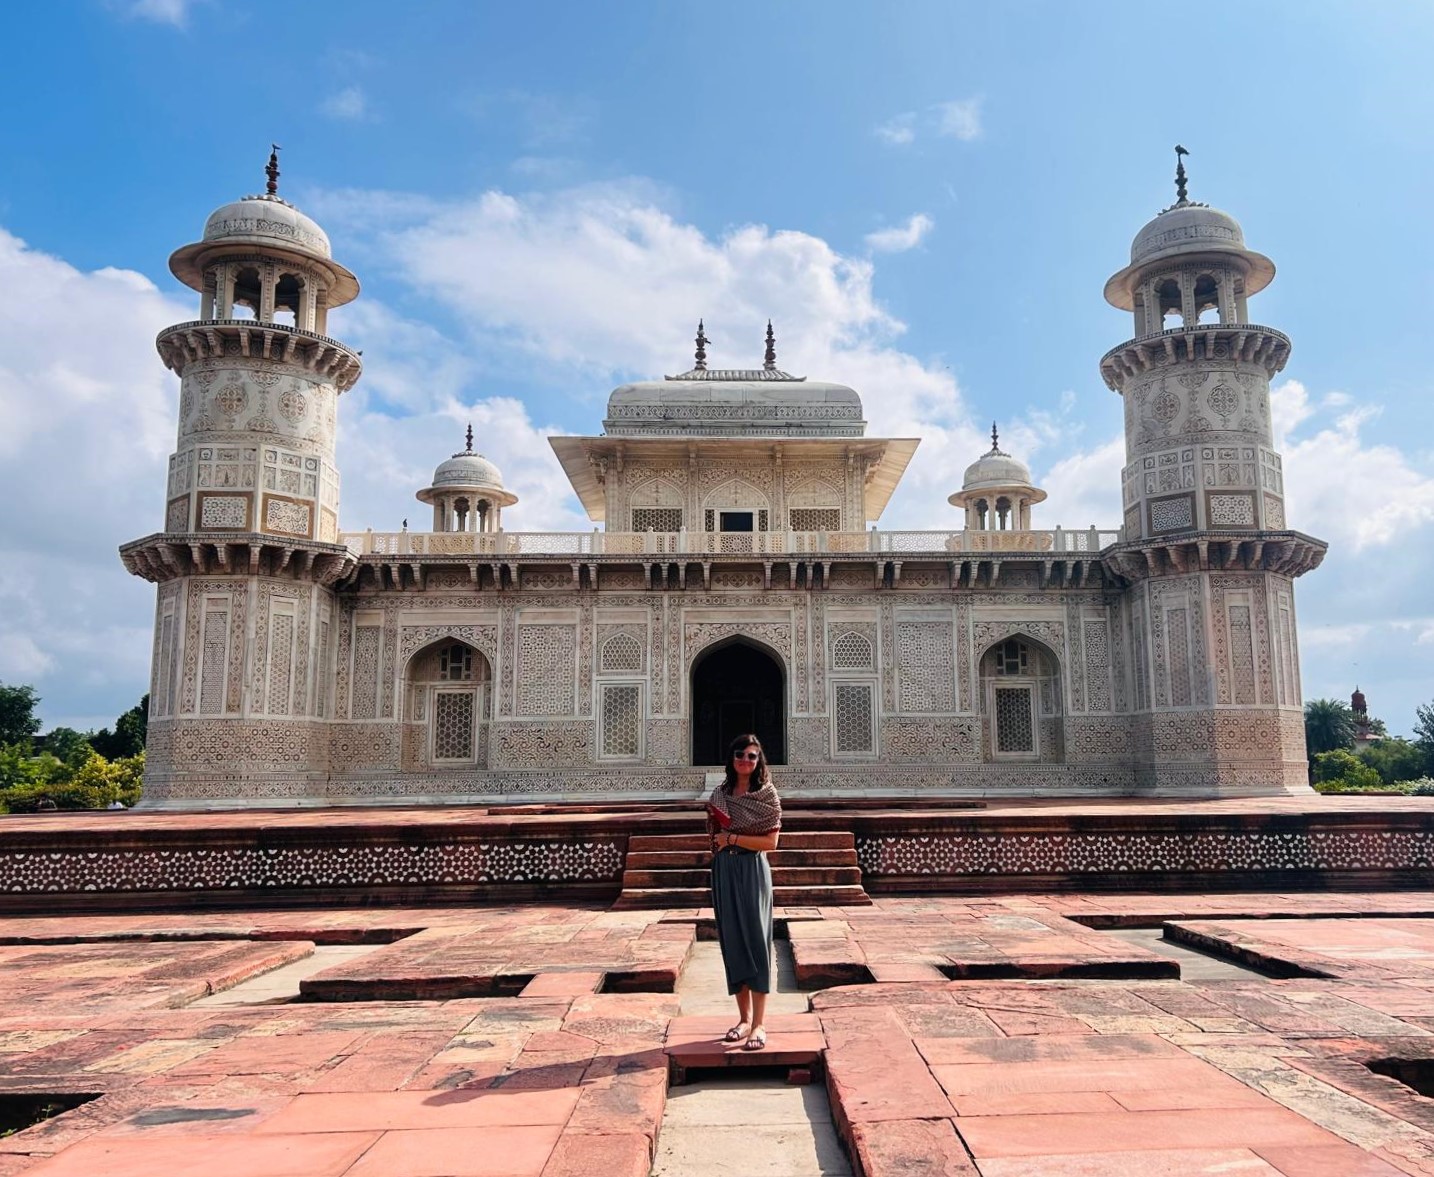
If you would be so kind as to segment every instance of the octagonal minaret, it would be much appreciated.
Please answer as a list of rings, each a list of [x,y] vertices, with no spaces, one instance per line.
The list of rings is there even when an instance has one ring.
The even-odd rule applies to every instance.
[[[1188,199],[1183,147],[1177,147],[1177,200],[1141,229],[1132,243],[1130,264],[1106,282],[1105,299],[1134,316],[1134,336],[1102,357],[1101,376],[1124,400],[1126,463],[1123,472],[1123,540],[1105,553],[1106,563],[1127,585],[1121,607],[1129,654],[1128,706],[1132,712],[1137,779],[1161,791],[1219,793],[1307,790],[1293,579],[1319,564],[1326,545],[1288,527],[1281,459],[1271,433],[1270,382],[1289,358],[1291,342],[1281,331],[1251,322],[1247,301],[1270,283],[1276,270],[1269,258],[1246,247],[1242,228],[1232,215]]]
[[[267,192],[226,204],[209,216],[200,240],[173,253],[171,272],[200,295],[198,318],[161,331],[156,343],[162,361],[180,377],[177,447],[169,462],[162,531],[121,548],[127,569],[160,585],[152,681],[146,803],[183,805],[310,798],[326,773],[328,694],[337,621],[332,586],[354,568],[355,556],[338,543],[339,476],[334,457],[338,398],[359,379],[358,354],[326,333],[328,311],[357,297],[357,278],[333,259],[328,237],[316,223],[278,195],[277,147],[267,163]]]

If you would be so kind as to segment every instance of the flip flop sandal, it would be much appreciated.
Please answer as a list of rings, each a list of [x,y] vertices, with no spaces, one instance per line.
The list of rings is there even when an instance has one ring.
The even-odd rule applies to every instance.
[[[754,1051],[758,1051],[764,1049],[767,1043],[766,1038],[766,1033],[764,1029],[757,1029],[752,1032],[743,1045],[743,1050]]]
[[[740,1041],[747,1036],[746,1028],[748,1024],[744,1022],[740,1022],[729,1029],[725,1034],[723,1040],[729,1042],[736,1042]]]

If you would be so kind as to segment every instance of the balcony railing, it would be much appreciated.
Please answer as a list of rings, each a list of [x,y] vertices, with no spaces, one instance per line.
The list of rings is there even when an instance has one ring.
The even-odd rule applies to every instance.
[[[978,530],[829,532],[591,532],[345,532],[338,538],[358,555],[519,557],[526,556],[576,557],[607,555],[648,557],[761,555],[765,556],[887,554],[1024,553],[1058,555],[1095,554],[1120,539],[1118,530],[1057,529],[1034,531],[982,531]]]

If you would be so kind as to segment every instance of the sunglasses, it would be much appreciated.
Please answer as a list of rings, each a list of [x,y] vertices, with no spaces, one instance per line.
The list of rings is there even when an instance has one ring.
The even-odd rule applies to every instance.
[[[757,752],[734,753],[734,759],[742,760],[759,761],[761,753]]]

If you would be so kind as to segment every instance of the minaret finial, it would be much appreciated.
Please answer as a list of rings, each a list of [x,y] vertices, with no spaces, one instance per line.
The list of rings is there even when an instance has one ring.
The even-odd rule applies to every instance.
[[[992,440],[992,448],[993,452],[998,452],[998,435],[997,424],[994,420],[993,422],[991,434]]]
[[[694,370],[705,371],[707,367],[706,345],[709,341],[705,335],[703,319],[699,319],[697,335],[695,340],[696,346]]]
[[[1174,147],[1177,157],[1176,185],[1177,191],[1177,205],[1183,205],[1188,203],[1187,184],[1187,176],[1182,157],[1190,153],[1182,146],[1178,144]]]
[[[769,319],[767,324],[765,340],[766,344],[764,355],[764,370],[771,371],[775,370],[776,366],[775,338],[772,323]]]
[[[473,429],[470,421],[467,427],[466,434],[466,452],[473,453]]]
[[[278,180],[280,173],[278,163],[277,152],[281,149],[280,145],[271,143],[271,154],[265,169],[267,180],[266,190],[268,195],[277,195],[278,187]]]

